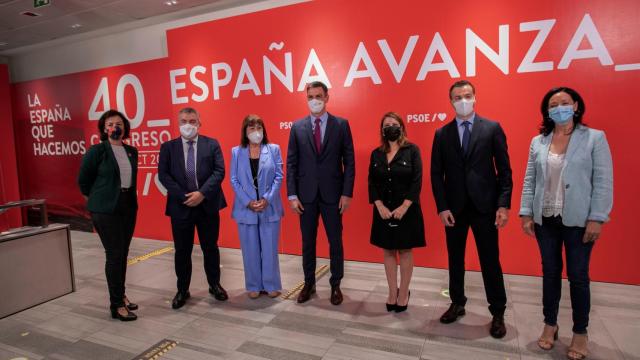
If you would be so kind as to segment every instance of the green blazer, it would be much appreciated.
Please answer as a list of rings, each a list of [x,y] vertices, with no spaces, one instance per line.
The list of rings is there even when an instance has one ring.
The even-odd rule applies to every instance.
[[[87,210],[93,213],[114,213],[121,191],[120,173],[118,164],[110,144],[107,140],[92,146],[91,146],[83,157],[78,177],[78,183],[81,193],[88,197]],[[132,185],[135,194],[136,189],[138,164],[138,153],[137,148],[124,144],[132,169]],[[135,205],[137,209],[137,196]]]

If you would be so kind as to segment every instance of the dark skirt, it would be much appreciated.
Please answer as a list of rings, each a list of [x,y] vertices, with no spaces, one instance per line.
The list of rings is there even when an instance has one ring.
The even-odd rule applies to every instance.
[[[373,220],[370,239],[371,244],[384,249],[393,250],[400,250],[426,246],[424,224],[422,211],[419,203],[413,203],[409,208],[401,220],[393,219],[386,220],[382,219],[376,207],[373,207]]]

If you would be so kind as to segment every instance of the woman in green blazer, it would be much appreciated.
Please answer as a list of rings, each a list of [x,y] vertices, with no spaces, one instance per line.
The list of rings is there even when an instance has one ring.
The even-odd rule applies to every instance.
[[[108,110],[99,118],[98,127],[102,143],[91,146],[83,157],[78,178],[78,184],[83,195],[87,200],[87,208],[90,213],[93,224],[105,249],[106,259],[105,271],[110,297],[110,308],[112,317],[124,321],[136,320],[137,316],[130,310],[135,310],[139,307],[128,300],[125,294],[125,281],[128,251],[135,227],[137,208],[136,182],[137,178],[138,150],[122,142],[129,137],[130,123],[123,114],[114,110]]]

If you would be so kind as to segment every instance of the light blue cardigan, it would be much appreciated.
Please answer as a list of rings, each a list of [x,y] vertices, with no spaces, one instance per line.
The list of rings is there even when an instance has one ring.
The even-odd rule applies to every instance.
[[[562,221],[565,226],[585,227],[588,220],[603,222],[608,221],[613,202],[613,174],[611,153],[604,132],[578,125],[571,136],[565,158],[565,163],[562,173],[565,188],[564,203],[562,213]],[[539,135],[532,139],[525,176],[521,200],[520,216],[532,216],[536,224],[542,224],[542,210],[548,154],[553,132],[547,136]]]

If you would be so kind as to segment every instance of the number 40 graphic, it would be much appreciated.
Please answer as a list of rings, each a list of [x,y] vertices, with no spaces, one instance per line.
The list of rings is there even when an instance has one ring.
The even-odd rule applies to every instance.
[[[130,125],[131,129],[135,129],[140,126],[143,120],[145,111],[145,101],[143,88],[139,78],[132,74],[125,74],[118,81],[116,89],[116,109],[130,119]],[[88,120],[98,120],[103,112],[111,108],[110,104],[109,89],[108,81],[107,77],[103,77],[101,80],[88,112]],[[135,116],[131,116],[126,112],[124,98],[126,86],[131,86],[134,90],[136,101],[136,111]],[[101,102],[103,111],[98,111],[98,107]]]
[[[130,119],[130,129],[137,129],[143,122],[145,111],[145,101],[143,88],[139,78],[132,74],[125,74],[119,79],[116,89],[116,109]],[[103,77],[99,84],[88,112],[88,119],[94,121],[98,120],[104,111],[111,109],[109,93],[109,86],[107,77]],[[147,196],[149,193],[150,184],[152,180],[162,195],[166,195],[167,191],[159,180],[158,174],[153,172],[146,172],[142,194],[142,196]],[[124,95],[127,86],[131,86],[134,91],[136,102],[136,109],[135,116],[132,117],[126,112]],[[170,125],[169,119],[161,119],[159,120],[148,120],[146,124],[150,127],[165,127]],[[146,158],[147,154],[153,158],[153,153],[158,153],[158,150],[149,150],[145,151],[141,151]],[[147,167],[143,166],[142,168],[155,169],[157,166]],[[102,104],[102,111],[97,110],[100,104]]]

